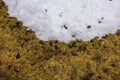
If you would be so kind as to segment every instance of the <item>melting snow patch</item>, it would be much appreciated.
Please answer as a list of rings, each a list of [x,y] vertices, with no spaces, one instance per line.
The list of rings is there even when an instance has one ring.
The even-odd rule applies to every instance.
[[[3,0],[6,4],[8,7],[8,11],[10,16],[15,17],[17,17],[18,20],[22,21],[24,25],[33,30],[38,38],[44,41],[55,40],[56,40],[67,43],[72,40],[77,40],[75,39],[86,41],[88,41],[92,39],[97,36],[101,37],[109,33],[115,33],[116,31],[116,30],[120,29],[120,0]]]

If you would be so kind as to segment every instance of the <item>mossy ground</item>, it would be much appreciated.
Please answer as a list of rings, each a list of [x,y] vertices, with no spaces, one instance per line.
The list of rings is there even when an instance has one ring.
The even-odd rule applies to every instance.
[[[56,41],[52,41],[44,42],[36,38],[35,33],[30,30],[26,30],[27,28],[19,21],[15,18],[9,16],[7,12],[7,8],[4,3],[0,0],[0,80],[120,80],[120,31],[117,31],[116,34],[112,35],[112,34],[107,35],[100,40],[98,40],[97,36],[96,38],[88,42],[78,41],[74,41],[68,44],[63,43]]]

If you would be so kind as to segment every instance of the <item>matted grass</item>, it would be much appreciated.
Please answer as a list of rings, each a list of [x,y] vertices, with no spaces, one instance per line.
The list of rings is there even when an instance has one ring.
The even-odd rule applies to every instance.
[[[68,44],[61,43],[57,41],[50,41],[44,42],[35,37],[35,33],[30,30],[26,30],[27,28],[19,21],[15,18],[9,16],[7,12],[7,8],[4,3],[0,0],[0,80],[120,80],[120,33],[119,29],[114,35],[111,34],[107,35],[100,40],[98,40],[97,36],[96,38],[88,42],[78,41],[74,41]]]

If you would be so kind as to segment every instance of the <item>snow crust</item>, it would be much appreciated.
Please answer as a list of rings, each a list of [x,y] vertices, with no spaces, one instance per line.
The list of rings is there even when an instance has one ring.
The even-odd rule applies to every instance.
[[[37,37],[41,40],[45,41],[54,40],[58,40],[58,41],[67,43],[73,40],[79,39],[78,40],[88,41],[92,39],[97,36],[101,37],[109,33],[115,33],[116,31],[116,30],[120,29],[120,0],[3,0],[8,7],[8,11],[9,15],[13,17],[17,17],[18,20],[22,21],[25,26],[34,31]]]

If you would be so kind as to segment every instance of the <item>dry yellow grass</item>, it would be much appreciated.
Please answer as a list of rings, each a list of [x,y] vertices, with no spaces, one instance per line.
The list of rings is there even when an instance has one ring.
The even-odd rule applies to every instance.
[[[29,30],[29,31],[26,30],[26,26],[25,28],[22,23],[15,18],[9,16],[7,12],[7,8],[4,3],[0,0],[0,80],[120,80],[120,31],[119,31],[115,34],[114,35],[110,34],[104,37],[100,40],[99,41],[97,37],[89,42],[78,41],[74,41],[68,44],[61,43],[57,41],[52,41],[44,42],[40,40],[38,40],[33,32]]]

